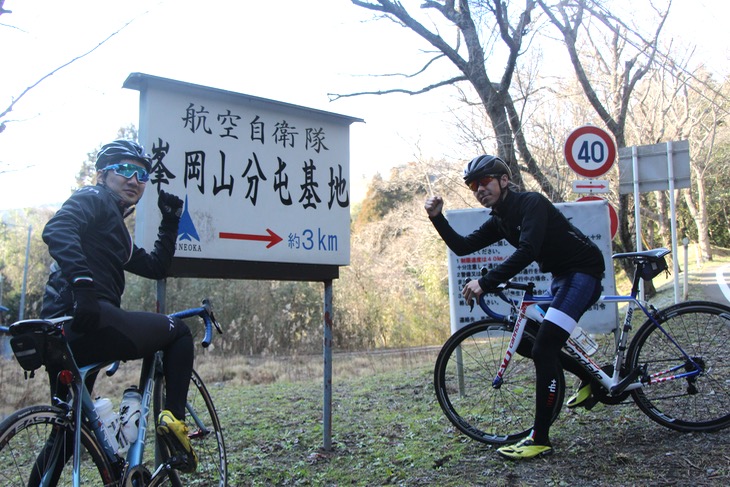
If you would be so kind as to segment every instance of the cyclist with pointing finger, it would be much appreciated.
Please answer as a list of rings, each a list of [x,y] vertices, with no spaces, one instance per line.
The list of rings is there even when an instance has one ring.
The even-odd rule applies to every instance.
[[[444,203],[441,197],[433,196],[427,199],[424,206],[429,218],[443,240],[454,253],[461,256],[475,252],[504,239],[517,249],[507,259],[479,279],[468,282],[461,292],[466,301],[478,298],[516,275],[534,261],[539,264],[541,272],[552,273],[551,292],[555,297],[548,310],[538,332],[532,353],[536,369],[536,399],[534,427],[531,434],[516,444],[499,448],[497,453],[511,459],[525,459],[552,454],[554,450],[548,436],[555,397],[551,385],[562,372],[560,351],[581,317],[600,297],[602,275],[605,270],[604,258],[597,246],[569,222],[551,202],[541,194],[533,192],[518,192],[511,180],[511,170],[501,158],[490,155],[481,155],[470,161],[464,172],[464,181],[480,204],[491,209],[490,217],[478,228],[466,236],[458,234],[450,225],[442,212]],[[582,370],[571,370],[582,379],[581,387],[568,401],[568,408],[586,403],[591,396],[590,379]]]
[[[163,349],[166,392],[165,409],[158,419],[157,431],[187,458],[187,472],[196,470],[197,458],[192,450],[184,420],[186,398],[192,372],[194,352],[191,332],[182,320],[157,313],[128,311],[121,309],[120,305],[125,286],[125,270],[152,280],[165,278],[174,256],[178,227],[183,205],[181,198],[163,191],[158,192],[158,205],[162,215],[157,238],[151,253],[134,245],[124,222],[142,196],[150,176],[151,159],[135,141],[119,139],[103,146],[96,158],[97,185],[82,187],[71,196],[45,226],[42,236],[54,261],[46,288],[41,316],[45,318],[73,315],[73,320],[64,331],[77,363],[81,366],[97,362],[140,359]],[[55,371],[49,370],[52,392],[57,390]],[[93,387],[94,376],[87,387]]]

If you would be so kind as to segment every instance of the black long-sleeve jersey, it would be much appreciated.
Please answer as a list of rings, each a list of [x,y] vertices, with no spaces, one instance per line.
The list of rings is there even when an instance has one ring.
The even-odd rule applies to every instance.
[[[504,238],[517,250],[509,257],[478,280],[484,291],[491,289],[513,277],[534,261],[538,263],[541,272],[559,275],[570,272],[581,272],[601,278],[605,268],[604,258],[598,247],[570,222],[549,200],[539,193],[509,191],[503,201],[493,207],[490,218],[471,234],[464,236],[457,233],[442,214],[430,219],[434,226],[448,247],[457,255],[466,255],[482,249]]]
[[[72,313],[73,305],[70,286],[77,278],[89,278],[93,280],[98,299],[103,299],[118,307],[125,287],[124,270],[151,279],[165,278],[174,256],[177,233],[177,219],[162,219],[152,253],[134,245],[124,222],[124,215],[113,193],[104,186],[97,185],[82,188],[73,194],[45,226],[42,236],[55,262],[46,288],[41,315],[46,318]]]

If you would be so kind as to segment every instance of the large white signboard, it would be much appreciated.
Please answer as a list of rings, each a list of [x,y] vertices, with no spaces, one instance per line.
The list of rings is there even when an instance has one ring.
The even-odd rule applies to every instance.
[[[138,244],[150,250],[155,239],[160,218],[156,203],[158,190],[164,190],[180,196],[185,202],[177,243],[176,259],[202,259],[304,264],[348,265],[350,254],[350,232],[349,124],[358,119],[250,96],[133,73],[124,85],[140,91],[140,140],[153,158],[153,169],[146,193],[138,208],[136,238]]]
[[[470,255],[460,257],[449,250],[448,255],[450,307],[451,307],[451,326],[452,332],[471,322],[486,318],[482,310],[475,306],[473,312],[460,294],[467,279],[478,279],[481,275],[481,268],[495,266],[508,258],[516,250],[505,239],[495,244]],[[615,294],[615,282],[613,270],[611,238],[608,207],[608,202],[604,200],[567,203],[560,203],[555,205],[573,224],[598,245],[604,256],[606,272],[602,282],[604,295]],[[608,333],[616,327],[617,317],[617,304],[595,304],[582,318],[579,323],[582,328],[591,333]],[[463,235],[467,235],[479,227],[489,216],[491,210],[484,208],[447,211],[446,215],[453,228]],[[552,275],[540,273],[538,265],[534,262],[512,280],[520,282],[534,282],[536,286],[536,294],[548,294]],[[497,297],[491,295],[485,299],[492,308],[505,315],[509,310],[509,306]]]

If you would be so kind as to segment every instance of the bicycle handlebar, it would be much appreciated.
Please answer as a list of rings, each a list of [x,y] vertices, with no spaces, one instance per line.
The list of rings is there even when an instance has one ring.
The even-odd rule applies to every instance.
[[[183,319],[195,316],[199,316],[204,321],[205,327],[205,333],[201,345],[206,349],[212,341],[213,327],[220,334],[222,334],[222,328],[215,318],[210,300],[206,297],[202,302],[202,306],[185,310],[170,314],[169,316]]]
[[[516,290],[523,291],[530,296],[534,293],[535,285],[533,282],[524,283],[511,281],[507,281],[493,289],[486,291],[479,296],[478,303],[480,308],[489,316],[496,319],[503,320],[507,319],[507,315],[500,314],[489,307],[489,306],[485,301],[485,296],[488,294],[493,294],[505,302],[513,306],[517,305],[518,302],[506,296],[503,292],[510,290]],[[474,303],[473,300],[470,304],[470,309],[473,310]],[[471,281],[468,278],[466,282]]]

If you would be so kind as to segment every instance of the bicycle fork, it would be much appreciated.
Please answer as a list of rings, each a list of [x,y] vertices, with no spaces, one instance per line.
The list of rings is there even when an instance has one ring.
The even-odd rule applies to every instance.
[[[518,317],[515,321],[511,338],[503,359],[492,383],[493,389],[499,389],[504,381],[504,374],[510,362],[522,340],[523,335],[529,319],[542,322],[542,314],[537,310],[534,302],[523,301],[519,312]]]

